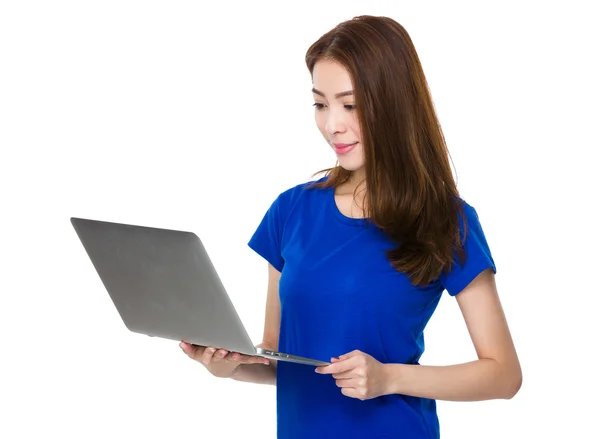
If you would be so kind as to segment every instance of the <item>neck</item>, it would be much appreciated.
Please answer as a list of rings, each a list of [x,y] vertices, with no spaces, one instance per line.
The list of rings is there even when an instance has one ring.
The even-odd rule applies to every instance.
[[[364,191],[366,188],[366,178],[365,174],[364,169],[358,169],[360,170],[353,171],[350,179],[346,182],[346,186],[353,191],[356,189],[359,191]]]

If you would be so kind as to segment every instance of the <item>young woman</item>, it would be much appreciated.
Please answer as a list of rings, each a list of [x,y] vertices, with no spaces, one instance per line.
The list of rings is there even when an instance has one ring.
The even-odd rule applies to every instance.
[[[305,59],[312,78],[316,123],[328,146],[336,154],[338,163],[318,180],[292,187],[278,195],[248,244],[268,261],[269,277],[263,347],[333,363],[319,368],[286,362],[277,363],[221,350],[180,343],[185,353],[205,365],[213,375],[248,382],[277,384],[278,438],[436,438],[440,436],[435,400],[470,401],[514,397],[521,385],[521,369],[495,285],[496,267],[475,209],[459,196],[451,171],[446,144],[436,116],[419,58],[406,29],[388,17],[363,16],[341,23],[310,46]],[[418,364],[424,348],[423,331],[445,290],[456,298],[479,358],[469,363],[444,366],[427,366]]]

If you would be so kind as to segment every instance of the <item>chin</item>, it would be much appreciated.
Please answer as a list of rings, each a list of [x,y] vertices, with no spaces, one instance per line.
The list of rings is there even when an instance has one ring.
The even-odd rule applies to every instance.
[[[350,161],[345,161],[342,159],[338,159],[338,162],[341,167],[347,171],[352,172],[360,170],[364,167],[364,164],[360,163],[354,163]]]

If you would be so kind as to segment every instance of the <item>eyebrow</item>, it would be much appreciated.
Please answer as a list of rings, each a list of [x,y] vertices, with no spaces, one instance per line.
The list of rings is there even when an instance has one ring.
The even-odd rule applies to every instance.
[[[354,91],[352,90],[348,90],[350,91],[346,91],[335,94],[334,96],[336,99],[339,98],[347,96],[354,95]],[[312,88],[312,92],[323,97],[325,97],[325,94],[322,92],[314,88]]]

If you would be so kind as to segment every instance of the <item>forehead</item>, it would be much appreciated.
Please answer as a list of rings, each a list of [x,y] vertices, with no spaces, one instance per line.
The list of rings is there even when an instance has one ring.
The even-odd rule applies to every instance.
[[[313,69],[312,79],[314,88],[328,95],[332,95],[336,93],[352,90],[352,80],[346,68],[340,64],[336,62],[328,60],[320,60],[315,65]]]

